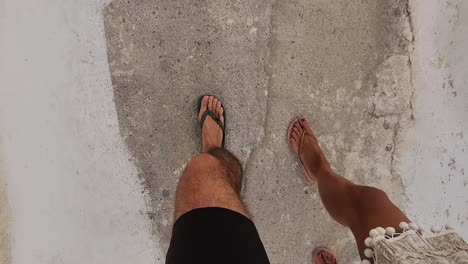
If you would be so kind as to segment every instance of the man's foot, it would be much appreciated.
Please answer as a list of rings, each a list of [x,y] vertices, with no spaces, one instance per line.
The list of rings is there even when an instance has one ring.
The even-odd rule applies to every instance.
[[[291,125],[288,137],[289,143],[293,151],[298,157],[304,167],[306,177],[313,182],[317,179],[318,174],[331,171],[330,166],[321,149],[308,122],[303,116],[294,121]]]
[[[312,261],[313,264],[336,264],[338,263],[336,258],[332,252],[329,249],[325,248],[317,248],[313,250]]]
[[[222,146],[223,136],[223,132],[221,128],[218,124],[212,117],[208,115],[205,121],[202,125],[202,152],[206,153],[207,152],[215,148],[219,148]],[[198,117],[199,122],[204,112],[208,109],[217,115],[220,121],[224,124],[224,119],[223,115],[224,109],[223,109],[221,101],[212,96],[204,96],[202,99],[200,111]]]

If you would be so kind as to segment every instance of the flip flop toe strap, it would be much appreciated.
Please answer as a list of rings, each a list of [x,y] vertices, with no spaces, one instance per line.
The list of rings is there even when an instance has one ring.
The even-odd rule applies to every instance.
[[[305,130],[303,130],[299,143],[298,157],[302,164],[303,162],[301,158],[302,148],[303,150],[304,138],[306,134],[314,136],[313,135],[313,134]]]
[[[205,121],[208,116],[209,116],[217,123],[220,128],[224,131],[224,126],[223,124],[216,114],[212,111],[208,109],[203,113],[203,114],[200,120],[201,127],[203,127]]]
[[[308,174],[305,168],[305,165],[301,157],[302,151],[303,148],[305,135],[309,135],[313,136],[313,134],[307,131],[303,130],[299,143],[298,158],[302,165],[304,169],[304,173],[306,178],[313,182],[315,177],[312,176]]]

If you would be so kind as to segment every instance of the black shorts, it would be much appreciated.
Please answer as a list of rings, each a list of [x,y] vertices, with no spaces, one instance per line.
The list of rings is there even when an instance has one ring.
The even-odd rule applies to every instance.
[[[269,263],[267,255],[254,224],[251,220],[239,213],[223,208],[203,208],[193,210],[181,216],[174,224],[170,246],[166,258],[166,264],[193,264],[202,263],[209,264],[213,263],[220,264],[260,264]]]

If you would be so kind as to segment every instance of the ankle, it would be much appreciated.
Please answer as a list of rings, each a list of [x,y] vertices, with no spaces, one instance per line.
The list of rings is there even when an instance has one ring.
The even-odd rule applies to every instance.
[[[328,177],[336,175],[327,161],[326,163],[319,167],[315,174],[316,174],[317,178]]]

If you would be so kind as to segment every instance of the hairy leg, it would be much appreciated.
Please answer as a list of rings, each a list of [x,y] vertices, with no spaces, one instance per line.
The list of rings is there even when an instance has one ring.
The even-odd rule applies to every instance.
[[[180,178],[176,194],[175,219],[178,219],[181,215],[194,209],[208,207],[219,207],[229,209],[240,213],[249,218],[250,217],[245,207],[238,196],[241,188],[242,174],[241,166],[236,157],[226,150],[219,148],[203,154],[197,155],[190,160],[183,174]]]
[[[306,119],[302,118],[297,120],[289,139],[295,153],[299,152],[293,148],[298,149],[301,135],[304,130],[310,132],[304,136],[303,147],[300,158],[303,162],[307,171],[315,176],[322,201],[326,209],[334,220],[343,225],[349,227],[355,236],[361,257],[365,259],[364,252],[365,246],[364,241],[369,235],[370,230],[377,227],[393,227],[398,230],[399,222],[410,222],[403,212],[391,202],[385,192],[377,188],[355,184],[341,176],[333,172],[314,136],[311,128]]]
[[[223,132],[218,123],[214,120],[212,116],[208,116],[202,125],[202,154],[193,157],[188,163],[183,174],[180,178],[176,194],[175,219],[177,219],[183,214],[194,209],[206,207],[220,207],[233,210],[249,217],[248,213],[239,198],[239,194],[241,189],[242,175],[242,168],[237,158],[228,151],[222,148]],[[212,96],[204,96],[202,99],[198,119],[201,121],[203,114],[208,110],[215,114],[218,120],[224,123],[223,115],[224,111],[221,101]]]
[[[175,211],[175,220],[187,212],[194,209],[208,207],[220,207],[232,210],[240,213],[250,218],[249,214],[240,200],[239,195],[242,180],[241,167],[238,160],[230,153],[226,150],[222,149],[216,149],[207,154],[201,154],[192,158],[187,165],[177,187]]]
[[[176,193],[174,224],[170,247],[166,256],[166,263],[269,263],[267,255],[257,231],[245,207],[239,197],[242,179],[242,170],[241,165],[236,157],[222,147],[224,127],[223,108],[221,102],[212,96],[204,96],[200,102],[199,120],[201,124],[202,135],[202,154],[197,155],[189,161],[179,181]]]

